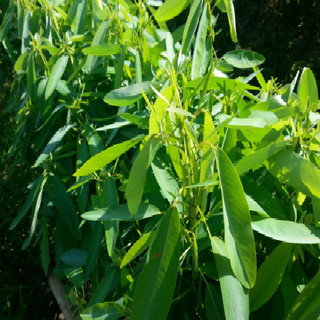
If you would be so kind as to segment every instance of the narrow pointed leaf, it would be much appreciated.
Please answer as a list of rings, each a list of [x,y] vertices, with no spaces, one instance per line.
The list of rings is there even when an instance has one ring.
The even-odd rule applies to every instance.
[[[257,275],[257,280],[255,286],[251,289],[250,294],[250,310],[253,311],[258,309],[270,299],[276,291],[280,284],[286,268],[289,259],[291,254],[292,244],[282,243],[275,248],[263,263],[258,270]]]
[[[135,221],[144,219],[160,214],[159,209],[154,206],[150,205],[143,204],[139,206],[138,210],[134,218],[130,213],[127,205],[118,205],[92,211],[89,211],[81,215],[82,219],[93,221]]]
[[[89,160],[85,162],[83,166],[77,170],[74,174],[74,176],[85,176],[94,172],[102,168],[108,164],[116,159],[135,145],[143,139],[143,136],[139,136],[135,138],[110,147],[103,151],[90,158]]]
[[[134,162],[130,172],[127,184],[126,192],[126,196],[129,210],[133,218],[136,214],[138,209],[142,198],[144,186],[148,169],[154,157],[157,150],[160,146],[162,142],[154,139],[149,139],[145,144],[143,148],[139,153]]]
[[[225,313],[225,318],[228,320],[249,320],[249,299],[248,290],[244,288],[234,275],[230,264],[230,260],[227,253],[228,251],[226,246],[224,242],[220,239],[214,236],[211,240],[211,245],[214,256],[216,262],[221,290],[224,309]]]
[[[224,0],[225,5],[227,13],[229,23],[231,38],[234,43],[238,42],[236,27],[235,11],[234,9],[233,0]]]
[[[66,54],[65,54],[60,57],[59,57],[54,66],[49,77],[45,92],[45,98],[46,100],[51,96],[53,92],[56,88],[63,75],[67,65],[69,58],[70,57]]]
[[[164,320],[168,314],[174,292],[178,271],[180,251],[180,224],[178,212],[175,208],[170,208],[168,212],[162,218],[158,227],[148,255],[147,261],[138,278],[134,296],[131,319],[134,320]]]
[[[81,312],[80,316],[82,320],[117,320],[121,317],[122,313],[122,311],[119,305],[115,303],[111,302],[106,302],[102,303],[99,303],[94,305],[87,308]]]
[[[255,216],[252,216],[252,229],[266,236],[274,239],[279,241],[283,241],[289,243],[314,244],[320,243],[320,228],[315,227],[311,225],[306,225],[301,223],[297,223],[290,221],[279,220],[271,218],[267,218]]]
[[[61,142],[66,133],[74,126],[71,125],[67,125],[65,126],[60,128],[53,136],[50,140],[47,145],[44,149],[40,155],[37,159],[33,167],[37,167],[38,166],[49,157],[49,154],[53,152]]]
[[[99,45],[95,45],[82,49],[82,52],[87,55],[91,55],[96,56],[103,57],[116,54],[121,52],[121,46],[119,45],[109,43],[107,44]]]
[[[250,288],[254,286],[256,275],[256,259],[255,244],[251,225],[249,209],[241,181],[235,169],[227,155],[219,148],[215,147],[215,154],[220,180],[223,203],[223,211],[225,230],[225,241],[229,256],[232,269],[235,275],[238,279],[246,288]]]

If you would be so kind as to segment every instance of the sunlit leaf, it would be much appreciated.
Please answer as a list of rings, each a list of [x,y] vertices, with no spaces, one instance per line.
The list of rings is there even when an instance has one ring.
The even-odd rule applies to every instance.
[[[236,50],[228,52],[227,53],[223,55],[224,60],[234,67],[241,69],[253,68],[256,67],[261,64],[265,61],[265,58],[261,55],[255,52],[247,50]]]

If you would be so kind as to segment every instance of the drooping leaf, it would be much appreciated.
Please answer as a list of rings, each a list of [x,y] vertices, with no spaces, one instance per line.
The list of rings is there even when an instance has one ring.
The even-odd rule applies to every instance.
[[[280,284],[286,268],[290,255],[291,255],[292,245],[285,243],[280,243],[271,253],[263,263],[258,270],[257,275],[257,280],[255,285],[250,291],[250,310],[253,311],[258,309],[270,299],[273,295],[277,289]]]
[[[229,23],[231,38],[234,43],[238,42],[236,27],[235,11],[234,9],[233,0],[224,0],[225,5],[227,13]]]
[[[111,105],[118,106],[125,106],[134,104],[134,103],[142,97],[142,95],[141,90],[145,93],[147,93],[151,91],[151,82],[147,81],[148,82],[144,82],[130,85],[126,87],[122,87],[118,89],[113,90],[107,94],[104,98],[105,102]]]
[[[169,20],[180,14],[184,8],[188,0],[174,1],[176,0],[165,0],[165,1],[161,6],[156,12],[154,17],[157,21],[162,22]]]
[[[126,195],[128,206],[130,212],[133,217],[136,215],[138,209],[142,198],[144,186],[146,178],[147,171],[154,157],[156,152],[162,143],[162,141],[157,140],[153,139],[149,139],[145,144],[141,150],[136,158],[130,171],[126,189]]]
[[[171,304],[171,300],[174,292],[178,270],[180,251],[180,227],[179,214],[175,208],[170,208],[161,220],[158,227],[151,246],[149,250],[147,261],[138,278],[134,296],[131,319],[134,320],[162,320],[166,319]]]
[[[77,170],[74,174],[74,176],[85,176],[94,172],[100,169],[116,159],[135,145],[143,139],[143,135],[134,138],[112,146],[90,158],[89,160],[85,162],[83,166]]]
[[[315,197],[320,198],[320,186],[318,182],[320,178],[320,171],[313,163],[290,150],[282,150],[270,158],[266,162],[266,167],[271,173],[273,175],[280,180],[280,181],[293,187],[297,190],[311,197]]]
[[[102,303],[99,303],[94,305],[87,308],[81,312],[80,316],[82,320],[117,320],[121,317],[122,313],[122,311],[119,305],[115,303],[111,302],[106,302]]]
[[[302,73],[298,87],[298,95],[303,108],[306,108],[309,101],[309,104],[313,105],[312,111],[313,110],[317,109],[318,105],[318,90],[315,78],[312,72],[309,68],[304,68]]]
[[[141,204],[138,209],[136,214],[133,218],[130,213],[127,205],[118,205],[92,211],[89,211],[81,215],[82,219],[93,221],[134,221],[144,219],[160,214],[159,209],[152,205]]]
[[[286,320],[319,319],[320,309],[320,293],[319,289],[320,285],[320,270],[311,280],[303,290],[297,298],[287,316]]]
[[[248,290],[242,286],[238,279],[234,275],[230,263],[229,257],[227,253],[228,251],[227,247],[223,241],[217,237],[213,237],[211,240],[211,245],[217,267],[222,296],[223,303],[225,314],[226,319],[231,320],[249,320],[249,297]]]
[[[61,142],[66,133],[74,126],[70,125],[67,125],[62,127],[53,135],[53,136],[50,140],[47,145],[43,150],[39,157],[37,159],[33,166],[33,167],[37,167],[38,166],[49,157],[49,154],[53,152]]]
[[[268,218],[257,216],[252,216],[252,229],[266,236],[274,239],[280,241],[291,243],[312,244],[316,244],[320,243],[320,229],[311,225],[306,225],[302,223],[297,223],[290,221],[279,220],[272,218]]]
[[[120,269],[127,265],[129,263],[144,251],[151,245],[154,233],[155,232],[149,232],[147,233],[142,235],[130,248],[124,257],[121,263],[120,268]]]
[[[48,79],[48,80],[45,92],[45,98],[46,100],[51,96],[53,92],[56,88],[63,75],[69,60],[69,55],[65,54],[63,54],[63,55],[59,57],[54,66]]]
[[[203,70],[202,66],[205,61],[203,60],[204,58],[205,53],[206,49],[206,43],[208,27],[210,22],[210,18],[208,12],[208,7],[207,3],[204,4],[204,8],[202,11],[202,15],[200,21],[196,39],[191,68],[191,80],[193,80],[202,76],[203,76],[202,72]]]
[[[181,48],[181,54],[186,55],[188,51],[190,48],[193,38],[201,13],[202,4],[202,0],[196,0],[192,2],[192,3],[188,17],[184,28],[183,33]],[[176,3],[174,0],[171,2]]]
[[[105,44],[99,45],[93,45],[89,47],[82,49],[82,52],[87,55],[91,55],[96,56],[103,57],[116,54],[121,52],[121,47],[122,46],[110,43],[109,43]]]
[[[234,273],[237,278],[246,288],[250,288],[254,286],[256,275],[256,261],[255,244],[251,225],[249,209],[240,179],[235,169],[227,155],[219,148],[215,147],[215,154],[220,180],[223,203],[223,211],[225,230],[225,242],[229,255],[231,266]]]
[[[261,55],[255,52],[247,50],[241,49],[243,50],[236,50],[228,52],[227,53],[223,55],[223,59],[227,62],[234,67],[241,69],[253,68],[256,67],[261,64],[265,61],[265,58]]]

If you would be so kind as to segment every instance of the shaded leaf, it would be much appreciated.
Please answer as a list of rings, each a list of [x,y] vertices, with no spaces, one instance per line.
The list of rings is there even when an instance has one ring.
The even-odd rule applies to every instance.
[[[103,303],[99,303],[87,308],[83,310],[80,316],[82,320],[118,320],[122,314],[122,311],[119,305],[115,303],[111,302],[105,302]]]

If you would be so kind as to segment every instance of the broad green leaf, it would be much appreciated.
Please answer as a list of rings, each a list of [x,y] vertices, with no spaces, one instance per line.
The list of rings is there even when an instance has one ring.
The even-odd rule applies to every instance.
[[[181,54],[186,55],[188,51],[190,48],[198,23],[201,13],[202,4],[202,0],[194,0],[192,3],[188,17],[184,28],[183,33],[181,48]],[[173,3],[176,3],[176,0],[172,0]]]
[[[112,206],[110,207],[87,212],[81,215],[82,219],[93,221],[135,221],[145,219],[151,217],[155,215],[159,215],[160,213],[159,209],[152,205],[141,204],[138,209],[136,214],[133,218],[130,213],[127,205],[122,204],[120,205]]]
[[[89,239],[88,248],[88,254],[85,267],[85,271],[84,275],[85,277],[85,281],[87,281],[91,275],[97,263],[102,241],[103,233],[103,227],[101,223],[97,221],[92,223],[91,235]]]
[[[281,282],[283,276],[289,259],[291,255],[292,245],[286,243],[282,243],[276,247],[266,259],[263,263],[258,270],[257,274],[257,278],[255,286],[250,290],[250,310],[253,311],[258,309],[270,299],[276,291]]]
[[[183,109],[171,107],[166,109],[167,112],[171,112],[177,114],[183,115],[188,117],[195,118],[195,116],[189,112]]]
[[[67,125],[65,126],[60,128],[52,137],[45,148],[43,150],[39,157],[37,159],[33,166],[34,167],[36,167],[43,163],[49,156],[49,154],[53,152],[61,142],[66,133],[74,126],[71,125]]]
[[[188,1],[189,0],[181,0],[177,2],[176,0],[165,0],[165,1],[162,5],[156,12],[154,16],[157,21],[159,22],[163,22],[171,19],[175,17],[181,13],[186,5]]]
[[[90,307],[98,303],[102,303],[103,302],[110,291],[112,287],[116,273],[115,269],[114,268],[111,272],[108,270],[103,279],[99,284],[97,288],[94,291],[92,296],[87,305],[87,307]]]
[[[30,56],[30,52],[27,51],[19,56],[19,57],[16,61],[14,65],[14,68],[16,72],[22,71],[22,70],[26,69],[28,65],[28,61]]]
[[[149,124],[149,119],[146,117],[140,116],[133,114],[126,113],[122,113],[118,115],[123,119],[128,121],[133,124],[134,124],[143,129],[148,129],[149,127],[148,122]]]
[[[122,313],[122,311],[119,305],[115,303],[111,302],[106,302],[102,303],[99,303],[89,307],[82,311],[80,315],[81,319],[84,320],[117,320],[121,317]]]
[[[91,44],[91,46],[99,45],[103,43],[105,34],[108,28],[109,22],[110,21],[106,20],[101,23],[98,29],[95,34]],[[100,57],[92,56],[94,55],[89,55],[83,67],[83,70],[87,73],[89,73],[93,71],[96,65],[99,58]]]
[[[101,152],[97,154],[91,158],[80,168],[74,173],[74,176],[85,176],[94,172],[102,168],[108,164],[116,159],[135,145],[143,139],[143,136],[139,136],[135,138],[112,146]]]
[[[246,288],[250,288],[254,286],[256,275],[256,256],[253,232],[251,227],[250,214],[244,191],[239,176],[236,171],[230,160],[227,156],[220,148],[216,147],[215,150],[215,154],[220,180],[223,203],[223,211],[225,230],[225,241],[229,256],[232,269],[237,278]]]
[[[207,86],[207,90],[234,90],[238,89],[239,90],[260,90],[260,88],[255,86],[250,85],[239,80],[236,80],[227,78],[212,76],[209,81]],[[188,88],[198,88],[203,89],[204,85],[204,77],[203,77],[187,82],[184,86]]]
[[[290,320],[319,319],[320,311],[320,269],[315,276],[311,280],[303,290],[297,298],[287,316],[286,320]]]
[[[290,150],[282,150],[267,160],[265,164],[267,168],[271,173],[273,175],[280,180],[280,181],[293,187],[297,190],[311,197],[313,196],[319,198],[320,198],[320,186],[318,182],[320,179],[320,171],[314,164],[297,154]]]
[[[314,76],[312,72],[309,68],[304,68],[301,76],[298,88],[298,95],[303,108],[306,108],[308,103],[313,106],[312,110],[313,110],[317,109],[318,105],[318,90],[316,81]]]
[[[206,2],[202,11],[202,15],[200,21],[198,29],[197,34],[193,56],[191,70],[191,80],[198,78],[203,75],[202,70],[203,72],[202,64],[203,66],[204,60],[204,56],[206,49],[206,43],[208,27],[210,22],[210,17],[208,11],[208,5]]]
[[[228,320],[249,320],[249,297],[248,290],[244,288],[234,275],[230,264],[230,260],[228,256],[228,251],[227,247],[223,241],[217,237],[213,237],[211,240],[211,245],[214,256],[216,262],[218,273],[222,296],[223,303],[225,314],[225,318]]]
[[[251,169],[255,170],[256,169],[263,164],[263,162],[287,146],[291,142],[289,141],[280,141],[271,144],[266,147],[260,149],[255,151],[247,156],[245,156],[239,160],[235,166],[236,169],[239,175],[240,175]]]
[[[228,52],[227,53],[223,55],[223,59],[227,62],[234,67],[241,69],[253,68],[256,67],[261,64],[265,61],[265,58],[261,55],[255,52],[247,50],[236,50]]]
[[[142,95],[141,90],[145,93],[147,93],[151,91],[151,82],[147,81],[148,82],[137,83],[139,84],[133,84],[126,87],[122,87],[118,89],[113,90],[107,94],[104,98],[104,101],[109,104],[115,106],[125,106],[134,104],[134,103],[142,97]]]
[[[234,43],[238,42],[236,27],[235,10],[234,12],[233,0],[224,0],[225,5],[227,13],[229,23],[231,38]]]
[[[130,212],[133,217],[136,215],[138,209],[142,198],[144,186],[148,169],[158,149],[163,142],[158,140],[153,139],[149,139],[145,144],[142,149],[139,153],[134,162],[130,171],[126,189],[126,195],[128,206]]]
[[[159,224],[151,246],[148,255],[146,264],[138,277],[137,284],[135,290],[133,302],[131,320],[161,320],[166,319],[171,304],[171,300],[173,296],[178,272],[180,251],[180,227],[179,214],[175,208],[171,208],[163,216]]]
[[[65,54],[61,55],[63,56],[60,56],[54,65],[49,77],[48,80],[45,92],[45,98],[46,100],[51,96],[53,92],[56,88],[63,75],[69,60],[69,55]]]
[[[154,232],[148,232],[150,233],[143,234],[130,248],[127,252],[123,259],[121,263],[120,268],[121,269],[129,263],[144,251],[149,247],[152,242]]]
[[[75,26],[74,31],[75,35],[79,34],[83,34],[85,31],[87,14],[88,12],[88,1],[86,0],[79,0],[74,2],[78,2],[76,14],[75,19]]]
[[[70,266],[75,267],[80,267],[85,265],[87,260],[87,251],[82,249],[71,249],[66,251],[60,256],[60,260],[64,263]]]
[[[89,148],[89,152],[92,157],[99,153],[103,151],[104,147],[104,145],[99,135],[93,127],[88,124],[86,124],[85,129],[85,135],[88,145]]]
[[[315,227],[311,225],[306,225],[302,223],[297,223],[290,221],[279,220],[272,218],[266,218],[258,216],[252,216],[252,229],[266,236],[276,240],[291,243],[312,244],[316,244],[320,243],[320,228]]]
[[[93,45],[89,47],[82,49],[82,52],[87,55],[91,55],[96,56],[103,57],[116,54],[121,52],[121,47],[122,46],[110,43],[109,43],[105,44],[99,45]]]

